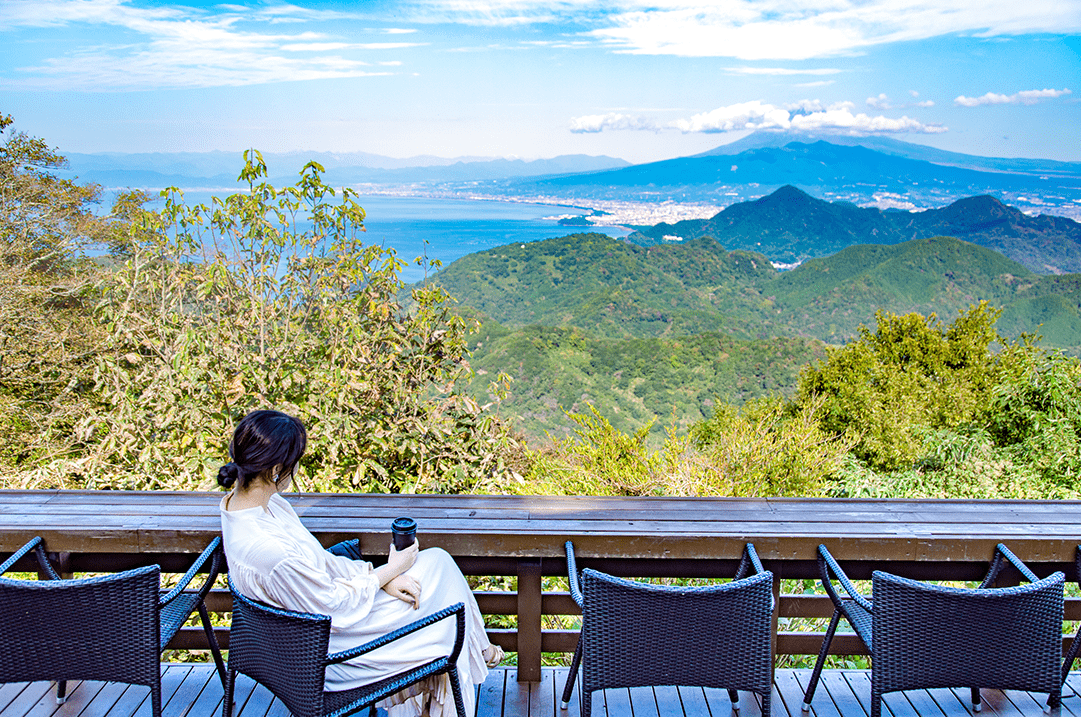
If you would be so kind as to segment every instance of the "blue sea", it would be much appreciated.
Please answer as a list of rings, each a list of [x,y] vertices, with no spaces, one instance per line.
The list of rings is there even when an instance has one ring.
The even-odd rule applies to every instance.
[[[559,226],[555,220],[544,218],[567,214],[588,214],[589,210],[559,206],[493,201],[372,196],[359,198],[367,214],[365,224],[369,242],[394,248],[401,259],[409,264],[401,275],[406,282],[414,282],[423,278],[423,270],[411,262],[417,257],[424,256],[442,261],[445,266],[467,254],[511,243],[527,243],[584,231],[597,231],[616,237],[626,236],[630,231],[621,228],[599,227],[592,229]]]
[[[424,279],[424,270],[413,262],[418,257],[440,260],[445,266],[468,254],[498,246],[514,243],[522,244],[584,231],[597,231],[616,237],[625,237],[630,231],[615,227],[563,227],[548,216],[588,214],[590,210],[575,207],[500,201],[364,195],[358,198],[367,215],[365,222],[367,242],[393,248],[406,266],[400,276],[408,284]],[[209,203],[212,192],[185,191],[185,200],[189,203]]]

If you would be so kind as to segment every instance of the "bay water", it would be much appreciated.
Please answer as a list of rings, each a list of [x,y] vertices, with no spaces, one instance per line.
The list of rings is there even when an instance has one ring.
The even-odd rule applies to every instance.
[[[405,266],[400,275],[404,282],[413,283],[425,278],[425,269],[414,262],[416,258],[438,259],[445,266],[468,254],[512,243],[522,244],[594,230],[614,237],[624,237],[631,232],[620,227],[560,227],[556,218],[561,215],[589,214],[590,209],[522,202],[386,195],[360,195],[358,202],[366,212],[364,242],[394,249]],[[211,194],[225,195],[226,191],[185,190],[185,199],[189,204],[210,203]]]

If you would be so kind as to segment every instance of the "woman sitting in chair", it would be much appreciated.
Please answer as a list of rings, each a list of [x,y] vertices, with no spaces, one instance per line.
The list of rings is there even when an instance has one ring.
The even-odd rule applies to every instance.
[[[229,450],[232,461],[219,470],[218,483],[231,490],[221,501],[222,534],[231,578],[237,589],[246,596],[283,609],[331,616],[330,652],[340,651],[360,645],[455,603],[464,602],[467,612],[465,642],[457,664],[467,714],[474,714],[474,686],[483,682],[488,668],[497,665],[503,657],[502,649],[489,643],[477,604],[465,579],[448,553],[435,547],[420,552],[417,543],[399,552],[390,544],[388,562],[377,568],[362,560],[354,544],[341,544],[325,551],[280,493],[290,487],[306,445],[306,430],[299,419],[277,411],[261,410],[249,413],[237,424]],[[324,688],[329,691],[347,690],[386,678],[449,653],[454,641],[454,622],[442,621],[362,656],[327,668]],[[391,717],[454,717],[456,710],[448,677],[444,673],[415,684],[382,702]]]

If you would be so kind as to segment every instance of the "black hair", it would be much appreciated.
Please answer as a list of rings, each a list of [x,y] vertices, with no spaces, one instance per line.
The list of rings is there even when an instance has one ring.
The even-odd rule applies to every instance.
[[[306,449],[307,436],[303,423],[297,418],[281,412],[272,410],[256,410],[243,417],[236,427],[229,448],[230,457],[234,460],[219,469],[217,479],[220,486],[230,488],[238,481],[242,489],[247,487],[253,480],[280,465],[282,475],[290,475]]]

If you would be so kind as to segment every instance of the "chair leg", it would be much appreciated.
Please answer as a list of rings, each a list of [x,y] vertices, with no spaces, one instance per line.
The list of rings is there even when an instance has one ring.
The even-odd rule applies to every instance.
[[[152,717],[161,717],[162,709],[162,699],[160,677],[156,684],[151,687]]]
[[[458,673],[456,668],[452,668],[447,672],[451,683],[457,713],[458,717],[475,717],[472,715],[466,715],[466,712]]]
[[[972,706],[974,712],[978,712],[982,710],[982,705],[980,692],[980,688],[976,687],[971,687],[970,689]]]
[[[1044,710],[1045,712],[1049,712],[1057,708],[1061,705],[1061,689],[1060,689],[1050,693],[1047,704]]]
[[[65,680],[58,680],[57,685],[56,704],[64,704],[67,699],[66,693],[67,683]]]
[[[872,684],[871,701],[871,713],[870,717],[881,717],[881,710],[882,694],[876,690],[873,684]],[[873,683],[873,671],[872,669],[872,683]]]
[[[574,658],[571,659],[571,672],[566,675],[566,682],[563,686],[563,698],[559,705],[559,709],[565,709],[571,706],[571,697],[574,693],[574,681],[578,676],[578,666],[582,664],[582,635],[578,635],[578,642],[574,649]]]
[[[772,685],[770,685],[762,695],[761,712],[762,717],[771,717],[771,697]]]
[[[839,622],[841,615],[840,610],[835,609],[826,634],[824,639],[805,693],[804,700],[801,710],[805,713],[810,711],[812,701],[824,664],[827,655]]]
[[[732,706],[732,711],[738,713],[740,708],[739,704],[739,700],[738,693],[735,689],[728,689],[728,693]]]
[[[224,687],[226,680],[226,670],[219,646],[217,642],[207,609],[204,603],[200,600],[198,607],[200,618],[216,667],[219,677]]]
[[[233,696],[236,671],[229,668],[224,685],[224,689],[222,717],[233,717]]]
[[[570,700],[573,693],[573,688],[581,662],[582,656],[582,638],[579,636],[569,673],[563,691],[560,709],[564,710],[568,709]]]

